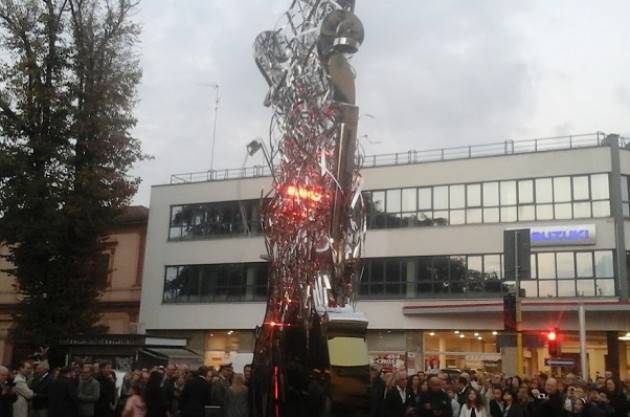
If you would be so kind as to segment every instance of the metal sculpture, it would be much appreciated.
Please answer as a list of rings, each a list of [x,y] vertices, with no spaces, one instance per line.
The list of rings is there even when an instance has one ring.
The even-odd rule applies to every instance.
[[[301,416],[364,415],[363,406],[366,402],[368,374],[365,341],[367,320],[354,310],[354,286],[359,280],[359,260],[365,233],[365,211],[363,206],[356,139],[358,108],[355,104],[354,74],[347,57],[358,50],[364,36],[362,24],[354,14],[355,0],[294,0],[276,30],[262,32],[255,40],[255,61],[270,87],[264,104],[273,110],[270,131],[271,160],[279,165],[272,167],[273,187],[264,204],[262,220],[269,260],[268,302],[263,325],[258,329],[254,357],[253,414],[258,417]],[[344,357],[343,350],[352,349],[353,358]]]

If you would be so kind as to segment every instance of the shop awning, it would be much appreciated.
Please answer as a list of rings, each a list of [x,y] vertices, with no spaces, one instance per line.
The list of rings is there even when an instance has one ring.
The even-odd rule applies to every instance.
[[[185,348],[155,347],[145,348],[144,347],[143,352],[155,357],[161,357],[167,359],[176,361],[195,362],[201,362],[201,356],[195,352],[191,350]]]
[[[630,303],[615,299],[591,301],[592,300],[570,300],[564,299],[539,301],[526,299],[522,301],[522,310],[525,312],[537,312],[578,311],[580,305],[584,305],[586,311],[591,312],[607,312],[630,311]],[[454,314],[471,313],[497,313],[503,311],[503,305],[502,301],[480,301],[476,302],[467,300],[460,302],[450,300],[445,302],[435,302],[419,303],[415,305],[407,305],[403,307],[403,314],[408,315]]]

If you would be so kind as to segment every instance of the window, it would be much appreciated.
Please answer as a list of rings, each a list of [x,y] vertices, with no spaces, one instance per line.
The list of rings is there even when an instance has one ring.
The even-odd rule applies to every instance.
[[[251,263],[249,264],[223,264],[201,265],[167,266],[165,270],[165,279],[163,297],[163,303],[202,303],[263,300],[266,298],[267,278],[267,263]]]
[[[610,202],[608,198],[608,174],[585,175],[497,181],[481,183],[443,185],[372,191],[365,191],[369,212],[368,227],[373,228],[388,228],[418,226],[434,226],[491,223],[500,223],[580,219],[610,216]],[[593,192],[595,184],[601,191]],[[628,203],[626,211],[630,214],[630,203]]]
[[[609,199],[609,189],[608,174],[598,174],[594,175],[591,175],[591,198],[594,200],[598,200]]]
[[[483,183],[483,203],[484,207],[490,207],[499,205],[499,187],[497,182]]]
[[[231,235],[253,235],[260,232],[260,210],[261,202],[257,200],[246,200],[242,201],[233,201],[171,206],[169,240],[187,240],[213,238]]]
[[[481,184],[468,184],[466,189],[467,193],[467,207],[481,207]]]
[[[538,252],[532,254],[532,280],[522,281],[522,288],[525,288],[527,297],[537,296],[542,297],[568,297],[615,296],[615,289],[613,255],[613,250],[604,250],[600,251],[584,251]]]
[[[466,203],[465,200],[465,189],[466,189],[464,185],[451,185],[450,188],[450,209],[465,208]]]
[[[500,184],[500,200],[502,206],[509,205],[517,205],[517,200],[516,181],[502,181]]]
[[[536,188],[536,202],[540,204],[541,203],[550,203],[553,201],[552,184],[552,180],[549,178],[541,178],[535,180]]]
[[[518,182],[518,203],[522,205],[523,204],[529,204],[534,203],[534,191],[533,180],[523,180]]]

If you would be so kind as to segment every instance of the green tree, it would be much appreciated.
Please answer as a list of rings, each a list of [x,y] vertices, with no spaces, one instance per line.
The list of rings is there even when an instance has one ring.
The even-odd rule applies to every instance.
[[[133,114],[137,87],[141,74],[136,48],[140,27],[131,19],[137,0],[0,0],[0,241],[12,248],[8,259],[15,266],[9,272],[16,277],[22,300],[20,308],[15,313],[16,328],[13,335],[16,344],[33,350],[45,345],[54,352],[60,339],[92,331],[99,318],[96,300],[107,284],[95,274],[100,254],[103,250],[103,232],[136,192],[140,179],[127,175],[134,163],[144,158],[138,140],[130,134],[137,121]]]

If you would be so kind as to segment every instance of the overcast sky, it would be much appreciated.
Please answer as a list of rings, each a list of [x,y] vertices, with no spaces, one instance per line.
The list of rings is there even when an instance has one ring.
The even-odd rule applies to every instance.
[[[530,0],[525,2],[446,0],[357,0],[356,12],[365,25],[366,41],[353,61],[357,74],[357,94],[361,113],[374,116],[361,118],[359,129],[367,154],[491,142],[523,138],[594,132],[630,134],[630,1],[554,0]],[[151,185],[167,183],[171,173],[207,170],[210,164],[214,90],[202,84],[218,83],[222,94],[218,118],[215,168],[239,168],[244,163],[246,143],[256,137],[267,137],[270,111],[262,105],[267,88],[252,59],[252,42],[260,31],[271,28],[292,0],[143,0],[136,18],[143,26],[141,50],[144,75],[139,91],[137,136],[154,159],[140,163],[133,173],[144,179],[134,203],[148,205]],[[262,157],[249,158],[247,165],[262,164]]]

